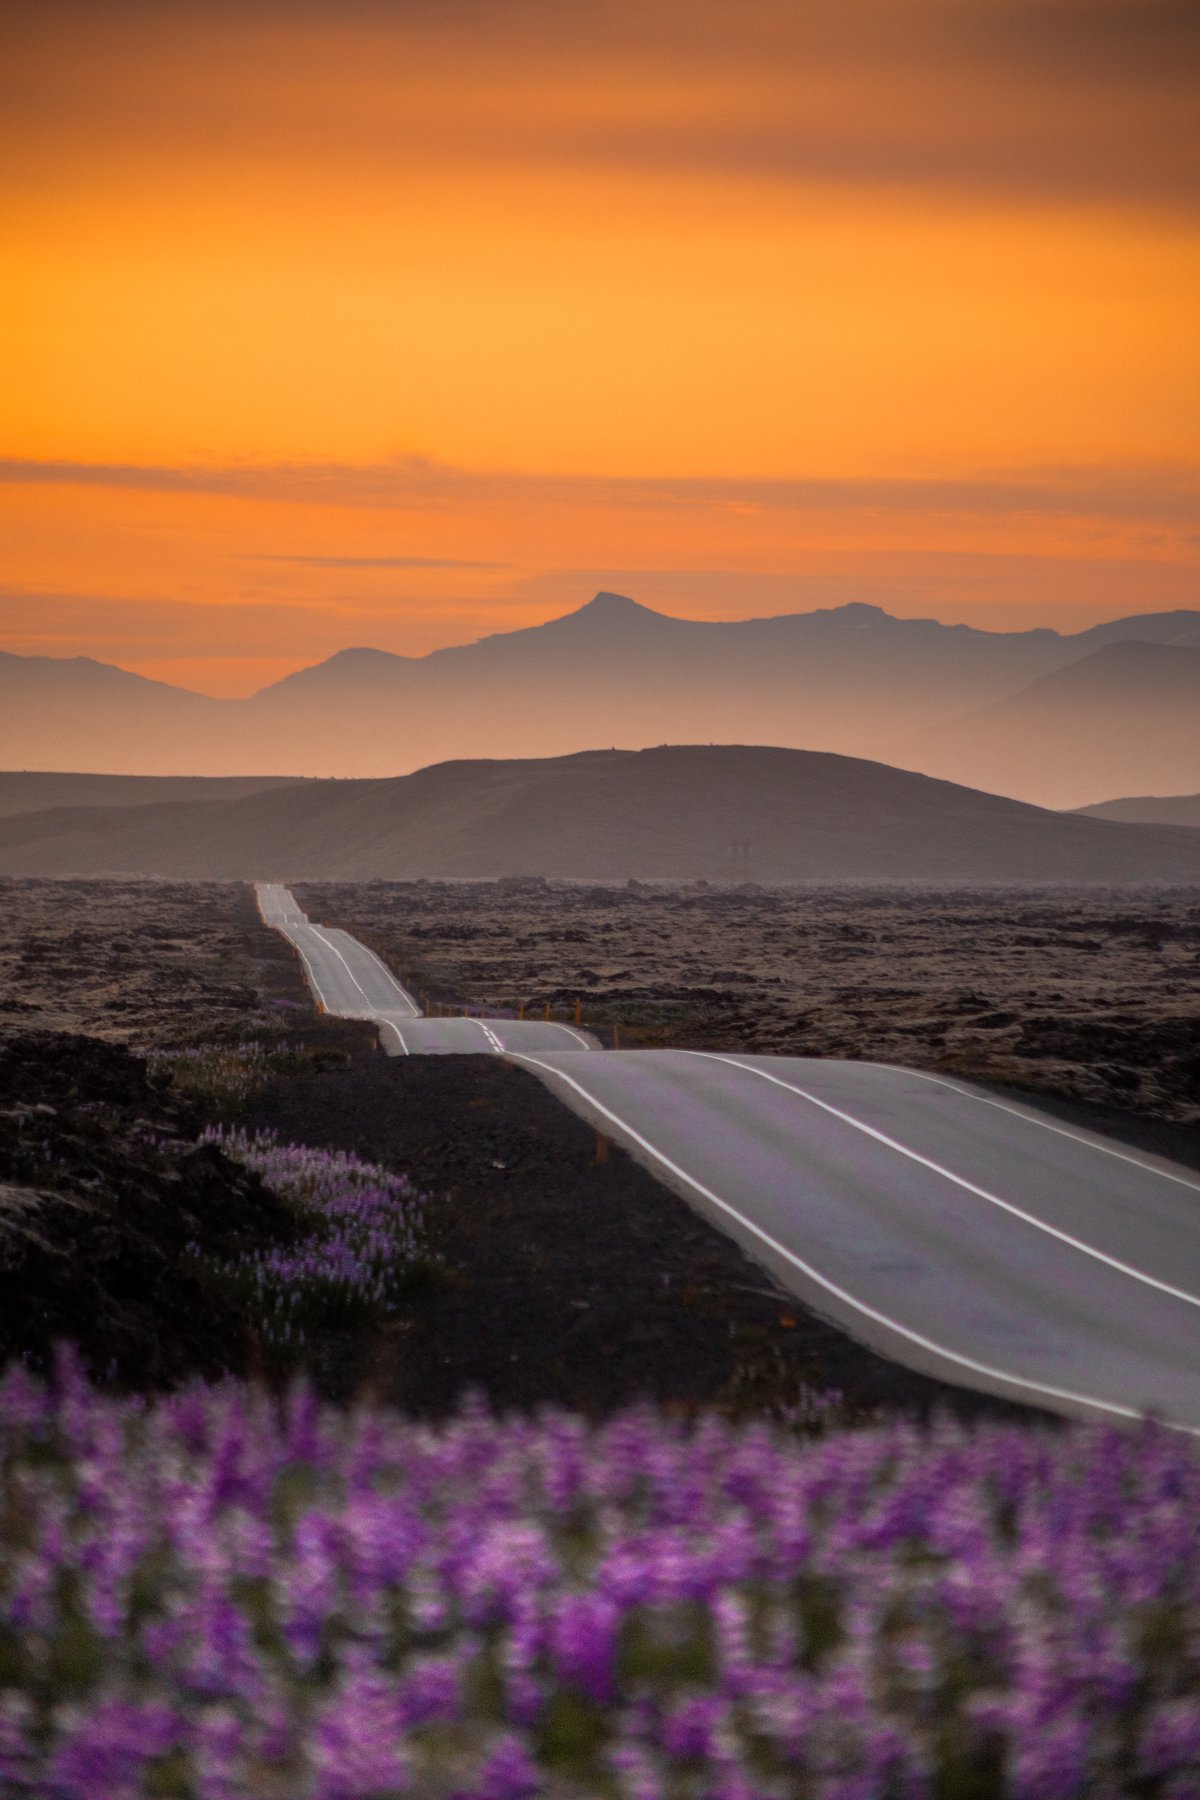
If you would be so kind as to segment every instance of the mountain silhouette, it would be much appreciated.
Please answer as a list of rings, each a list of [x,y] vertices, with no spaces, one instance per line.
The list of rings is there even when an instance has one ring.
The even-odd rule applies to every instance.
[[[87,660],[0,656],[0,767],[187,775],[233,775],[274,768],[291,775],[388,776],[456,757],[558,757],[598,743],[634,749],[663,742],[712,743],[766,742],[895,762],[1046,804],[1074,805],[1129,792],[1200,785],[1178,772],[1133,754],[1142,726],[1128,733],[1127,751],[1105,763],[1105,786],[1080,789],[1051,780],[1044,749],[1007,757],[1004,716],[987,713],[1048,678],[1135,640],[1183,670],[1200,651],[1200,611],[1117,620],[1070,636],[1047,630],[1005,633],[893,616],[868,603],[760,619],[718,622],[669,618],[624,596],[603,592],[577,610],[550,622],[409,658],[367,647],[347,649],[241,700],[215,700]],[[1115,671],[1107,699],[1078,710],[1078,729],[1091,733],[1105,705],[1141,716],[1143,676],[1130,664],[1128,697]],[[1017,752],[1033,722],[1024,718],[1011,726]],[[1079,752],[1084,764],[1097,767],[1087,737]],[[1149,724],[1162,736],[1167,714]],[[1099,725],[1111,751],[1115,734]]]
[[[1124,822],[1200,828],[1200,793],[1191,795],[1130,797],[1117,799],[1078,809],[1081,814]]]
[[[1046,805],[1077,808],[1129,791],[1184,791],[1200,787],[1200,649],[1171,644],[1118,640],[1104,643],[1093,653],[1035,681],[1019,693],[932,728],[902,747],[896,760],[927,773],[946,775],[982,788],[1019,793],[1037,792]]]

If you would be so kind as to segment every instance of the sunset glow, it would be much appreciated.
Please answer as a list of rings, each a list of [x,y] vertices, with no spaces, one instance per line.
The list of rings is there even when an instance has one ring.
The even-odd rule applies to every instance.
[[[100,9],[53,0],[8,22],[0,100],[3,333],[10,346],[0,449],[0,648],[59,656],[83,653],[214,693],[241,693],[353,642],[411,653],[548,618],[608,585],[681,616],[736,617],[868,599],[895,611],[991,625],[1084,626],[1103,616],[1196,603],[1199,266],[1191,10],[1162,0],[981,0],[859,0],[832,19],[815,3],[569,8],[472,0],[453,5],[116,4]]]

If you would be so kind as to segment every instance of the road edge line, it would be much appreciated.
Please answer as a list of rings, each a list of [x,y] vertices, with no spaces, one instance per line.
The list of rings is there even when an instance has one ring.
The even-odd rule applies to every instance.
[[[574,1089],[585,1101],[679,1179],[737,1222],[782,1260],[855,1311],[937,1357],[972,1372],[1042,1396],[1134,1421],[1148,1416],[1134,1408],[1020,1377],[952,1350],[907,1327],[851,1294],[822,1274],[690,1174],[587,1091],[579,1082],[556,1067],[526,1053],[506,1052],[510,1060],[539,1068]],[[1163,1419],[1164,1426],[1200,1438],[1200,1428]]]
[[[684,1053],[738,1068],[794,1094],[903,1156],[1081,1253],[1122,1274],[1171,1297],[1200,1309],[1200,1297],[1138,1269],[1028,1212],[1016,1203],[994,1194],[832,1104],[765,1070],[722,1053],[692,1051]]]

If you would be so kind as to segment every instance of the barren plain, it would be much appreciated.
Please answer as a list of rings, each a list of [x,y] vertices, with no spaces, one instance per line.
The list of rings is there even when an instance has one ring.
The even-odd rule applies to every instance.
[[[277,938],[261,928],[251,889],[232,883],[14,879],[0,882],[0,1029],[71,1031],[145,1048],[171,1048],[226,1034],[243,1038],[287,1009],[303,1017],[291,956]]]

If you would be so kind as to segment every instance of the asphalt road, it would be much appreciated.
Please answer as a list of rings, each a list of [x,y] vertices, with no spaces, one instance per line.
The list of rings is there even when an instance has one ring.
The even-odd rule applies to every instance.
[[[527,1052],[596,1050],[598,1041],[589,1034],[569,1026],[547,1021],[424,1017],[417,1002],[371,950],[346,932],[312,924],[284,886],[260,883],[257,890],[260,915],[293,943],[303,961],[310,986],[322,1009],[338,1016],[371,1019],[379,1022],[382,1045],[393,1054],[500,1053],[511,1049]]]
[[[414,1002],[369,951],[345,934],[309,925],[283,889],[260,889],[262,913],[295,942],[327,1010],[379,1018],[386,1047],[507,1051],[599,1130],[611,1136],[742,1244],[792,1292],[886,1355],[940,1377],[1069,1413],[1132,1418],[1148,1411],[1200,1432],[1200,1179],[1193,1173],[963,1083],[889,1066],[844,1061],[656,1051],[607,1052],[524,1040],[512,1021],[419,1020]],[[426,1046],[417,1034],[435,1026],[445,1035]],[[527,1021],[529,1032],[566,1031]]]

